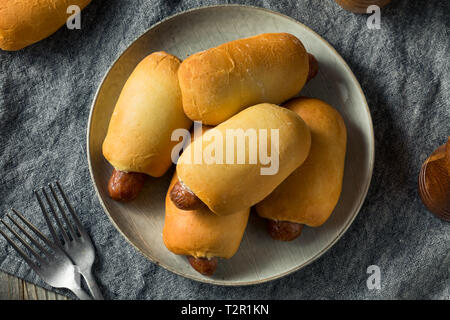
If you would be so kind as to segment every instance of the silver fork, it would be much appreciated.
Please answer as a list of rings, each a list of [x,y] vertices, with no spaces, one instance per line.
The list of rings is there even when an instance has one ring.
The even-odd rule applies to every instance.
[[[103,297],[92,273],[92,268],[95,258],[95,250],[89,235],[87,234],[61,186],[57,180],[55,184],[58,191],[75,224],[71,223],[69,217],[66,212],[58,197],[54,187],[50,184],[48,185],[54,200],[62,216],[67,228],[66,230],[57,214],[53,204],[44,188],[40,188],[48,205],[49,210],[55,220],[63,239],[59,238],[51,222],[47,211],[37,191],[34,191],[45,218],[47,224],[49,228],[55,243],[62,248],[73,261],[78,268],[78,272],[83,276],[93,297],[99,300],[103,300]]]
[[[33,225],[20,214],[16,210],[12,209],[16,216],[44,242],[50,249],[45,248],[41,243],[22,227],[20,223],[9,214],[6,215],[9,219],[29,240],[39,251],[37,251],[23,238],[3,219],[0,220],[5,227],[22,243],[31,254],[30,257],[20,248],[16,242],[0,229],[0,233],[8,242],[23,258],[34,271],[47,283],[53,287],[58,288],[68,288],[82,300],[91,300],[90,296],[81,289],[80,284],[80,276],[71,260],[64,252],[44,235]]]

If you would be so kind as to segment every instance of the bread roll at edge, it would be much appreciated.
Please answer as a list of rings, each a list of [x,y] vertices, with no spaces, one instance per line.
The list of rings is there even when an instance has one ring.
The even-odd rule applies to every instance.
[[[48,37],[64,25],[71,14],[67,14],[67,8],[71,5],[77,5],[80,9],[84,9],[92,0],[0,0],[0,49],[8,51],[16,51],[35,43]]]

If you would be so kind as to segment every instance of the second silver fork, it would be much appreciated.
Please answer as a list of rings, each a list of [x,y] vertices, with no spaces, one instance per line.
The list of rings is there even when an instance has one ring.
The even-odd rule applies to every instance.
[[[94,299],[102,300],[103,297],[92,273],[92,268],[95,258],[95,250],[89,235],[87,234],[61,186],[59,182],[55,182],[56,188],[50,184],[48,185],[53,198],[67,227],[67,232],[56,212],[55,206],[53,204],[44,188],[40,189],[47,203],[50,212],[55,220],[63,239],[59,238],[51,222],[50,217],[39,194],[35,189],[34,193],[38,201],[51,234],[55,243],[62,248],[73,261],[78,268],[79,273],[83,276]],[[69,216],[64,207],[68,209],[70,216],[74,223],[71,223]],[[61,202],[55,190],[57,190],[65,206]]]

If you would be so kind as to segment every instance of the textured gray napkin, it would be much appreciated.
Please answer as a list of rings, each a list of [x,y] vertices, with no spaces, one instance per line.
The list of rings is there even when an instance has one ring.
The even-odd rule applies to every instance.
[[[46,40],[18,52],[0,52],[0,218],[12,206],[21,211],[41,228],[46,228],[32,193],[32,189],[58,178],[69,192],[84,223],[97,247],[97,259],[94,271],[106,299],[220,299],[224,298],[241,299],[413,299],[424,298],[449,299],[450,224],[436,218],[424,208],[417,194],[417,176],[421,164],[436,147],[445,142],[450,132],[450,81],[449,77],[450,31],[450,1],[393,1],[389,7],[381,11],[381,30],[371,30],[366,27],[367,16],[350,13],[342,9],[331,0],[233,1],[228,2],[261,6],[286,14],[309,26],[333,45],[347,62],[360,82],[369,104],[373,119],[376,142],[376,160],[373,178],[367,198],[357,218],[342,238],[322,257],[307,267],[284,278],[260,285],[229,288],[198,283],[173,274],[152,263],[134,249],[111,224],[97,199],[90,179],[86,155],[86,131],[89,109],[96,90],[109,66],[134,39],[155,23],[170,15],[199,6],[225,3],[225,1],[192,1],[94,0],[82,13],[82,29],[74,31],[63,28]],[[49,289],[4,240],[0,237],[0,269]],[[381,290],[369,290],[366,284],[370,264],[379,266],[381,273]]]

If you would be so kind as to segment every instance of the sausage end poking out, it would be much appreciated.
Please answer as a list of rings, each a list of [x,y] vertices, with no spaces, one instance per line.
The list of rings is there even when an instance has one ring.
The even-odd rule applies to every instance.
[[[299,237],[301,233],[303,228],[303,224],[293,223],[294,222],[281,221],[267,220],[267,229],[269,234],[274,240],[287,241],[291,241]]]
[[[148,175],[141,173],[129,173],[121,171],[114,169],[110,178],[108,185],[108,191],[110,196],[113,200],[125,202],[130,201],[136,198],[143,187],[146,179]]]
[[[190,190],[183,184],[178,180],[171,190],[170,194],[170,198],[176,207],[182,210],[193,210],[201,208],[205,204]]]
[[[198,272],[206,276],[210,276],[213,275],[217,267],[218,263],[218,258],[215,257],[210,259],[206,258],[196,258],[192,256],[187,256],[188,260],[192,267]]]
[[[309,81],[314,78],[317,74],[319,70],[319,65],[313,54],[308,53],[309,65],[309,70],[308,74],[307,81]]]

